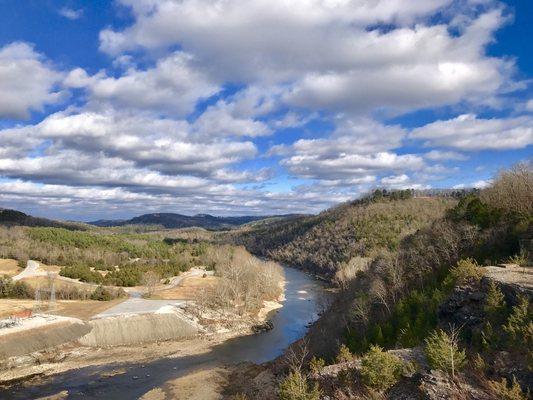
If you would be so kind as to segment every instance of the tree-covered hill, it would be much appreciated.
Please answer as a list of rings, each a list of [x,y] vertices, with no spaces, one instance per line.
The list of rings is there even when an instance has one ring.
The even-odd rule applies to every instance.
[[[325,211],[316,216],[296,218],[266,225],[260,225],[236,232],[233,236],[235,242],[245,245],[251,252],[300,267],[330,278],[356,257],[374,257],[381,251],[395,251],[404,237],[413,233],[445,215],[445,212],[457,203],[457,199],[446,197],[424,197],[414,198],[410,191],[385,193],[377,191],[364,199],[340,205]]]
[[[41,227],[53,227],[82,230],[87,229],[85,225],[81,223],[59,221],[31,216],[19,211],[10,209],[4,209],[0,208],[0,225],[5,226],[18,226]]]

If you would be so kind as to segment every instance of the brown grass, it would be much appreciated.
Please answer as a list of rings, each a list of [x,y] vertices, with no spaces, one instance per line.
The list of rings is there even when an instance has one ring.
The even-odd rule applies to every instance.
[[[78,318],[84,320],[88,320],[93,316],[102,312],[116,305],[125,300],[126,299],[118,299],[106,302],[89,300],[85,301],[77,300],[61,300],[56,302],[56,309],[49,311],[44,309],[43,312],[57,315]],[[16,312],[23,311],[29,309],[33,310],[37,303],[35,300],[1,299],[0,302],[0,318],[6,318]],[[45,307],[47,307],[47,302],[44,302]]]
[[[23,270],[19,267],[17,261],[12,259],[0,259],[0,275],[3,275],[14,276],[16,275]]]
[[[194,276],[190,277],[184,278],[180,285],[173,288],[160,290],[154,293],[153,298],[173,300],[175,299],[184,300],[193,300],[198,296],[199,292],[206,289],[210,289],[214,287],[219,278],[214,276],[198,277]]]
[[[76,282],[63,280],[59,279],[55,279],[55,285],[56,289],[75,286],[80,289],[92,291],[98,285],[80,282]],[[48,277],[44,276],[36,276],[38,277],[25,278],[21,280],[29,285],[33,288],[42,287],[40,288],[45,288],[49,287],[49,282]]]
[[[0,299],[0,318],[4,318],[8,317],[14,313],[22,311],[29,309],[33,309],[35,302],[34,300],[30,300]]]

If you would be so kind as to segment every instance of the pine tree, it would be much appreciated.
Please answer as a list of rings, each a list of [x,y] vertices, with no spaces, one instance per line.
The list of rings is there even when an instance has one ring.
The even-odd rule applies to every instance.
[[[484,310],[491,321],[495,323],[500,322],[504,319],[506,308],[506,304],[505,299],[503,294],[499,288],[494,281],[490,281],[490,282],[485,301]]]
[[[432,332],[426,340],[426,345],[425,350],[426,356],[431,367],[437,369],[450,373],[452,377],[455,377],[455,372],[459,370],[464,366],[466,359],[465,351],[460,349],[458,344],[459,338],[459,330],[452,328],[450,334],[447,333],[440,329]]]
[[[353,356],[349,349],[345,344],[341,344],[340,349],[339,347],[339,352],[336,358],[336,362],[339,363],[347,362],[352,361],[354,357]]]
[[[317,384],[311,386],[305,376],[299,371],[296,370],[289,373],[289,375],[280,383],[279,390],[279,400],[319,400],[321,393]]]
[[[529,300],[525,297],[521,297],[519,304],[514,306],[506,324],[503,326],[503,330],[508,334],[512,345],[520,346],[525,345],[529,346],[533,345],[533,319],[531,314],[529,311]]]
[[[371,346],[369,351],[363,356],[361,363],[361,368],[360,372],[364,383],[369,386],[380,391],[385,391],[396,383],[401,376],[403,364],[396,356],[386,352],[379,346]]]

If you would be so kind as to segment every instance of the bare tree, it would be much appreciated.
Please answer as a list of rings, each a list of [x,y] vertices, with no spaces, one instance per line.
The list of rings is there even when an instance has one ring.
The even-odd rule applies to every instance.
[[[146,293],[147,297],[151,297],[153,294],[156,286],[159,282],[160,280],[160,276],[157,272],[153,271],[148,271],[143,274],[142,279],[142,285],[146,287]]]
[[[381,278],[377,278],[373,280],[371,285],[370,292],[371,297],[376,301],[381,304],[386,308],[388,314],[390,314],[390,308],[388,302],[388,292],[386,286]]]

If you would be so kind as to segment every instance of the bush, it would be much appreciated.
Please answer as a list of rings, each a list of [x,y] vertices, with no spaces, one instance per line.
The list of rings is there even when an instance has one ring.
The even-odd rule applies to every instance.
[[[506,304],[505,299],[503,294],[497,285],[494,281],[490,281],[484,306],[484,310],[488,317],[490,321],[494,322],[498,322],[501,318],[505,316],[506,310]]]
[[[431,367],[437,369],[450,373],[454,377],[456,371],[460,370],[464,365],[466,361],[466,355],[464,351],[459,348],[458,341],[459,330],[452,329],[452,332],[449,334],[439,329],[440,330],[433,331],[426,340],[425,354]]]
[[[18,281],[13,284],[13,285],[11,289],[10,297],[21,299],[25,299],[34,298],[34,294],[35,294],[31,287],[27,284],[24,282]]]
[[[521,388],[517,381],[513,375],[513,379],[510,386],[508,386],[506,379],[502,377],[501,381],[489,381],[489,385],[492,390],[498,399],[505,400],[525,400],[527,399],[526,395],[522,392]]]
[[[309,367],[311,372],[315,374],[319,374],[324,366],[325,366],[325,362],[322,358],[318,358],[315,356],[313,356],[310,362]]]
[[[311,386],[305,376],[299,371],[293,371],[280,383],[279,390],[279,400],[319,400],[321,393],[317,384]]]
[[[450,276],[454,284],[459,284],[459,285],[471,282],[472,281],[479,281],[483,277],[484,273],[483,269],[479,267],[476,261],[470,258],[460,260],[450,271]]]
[[[511,345],[520,346],[524,345],[529,346],[533,345],[533,318],[532,314],[529,310],[529,300],[525,297],[521,297],[519,304],[514,306],[506,324],[503,326],[503,330],[509,335],[509,340],[511,341]]]
[[[354,357],[347,346],[345,344],[341,344],[338,354],[336,357],[336,362],[339,363],[353,361]]]
[[[362,363],[360,371],[363,383],[379,391],[385,391],[396,383],[397,383],[402,373],[403,367],[403,363],[395,356],[386,352],[379,346],[371,346],[369,351],[363,356]]]
[[[110,290],[107,289],[100,285],[94,291],[90,296],[91,300],[104,301],[109,301],[113,299],[113,295]]]
[[[34,292],[30,286],[24,282],[18,281],[14,282],[9,276],[0,277],[0,298],[9,298],[28,299],[34,297]]]

